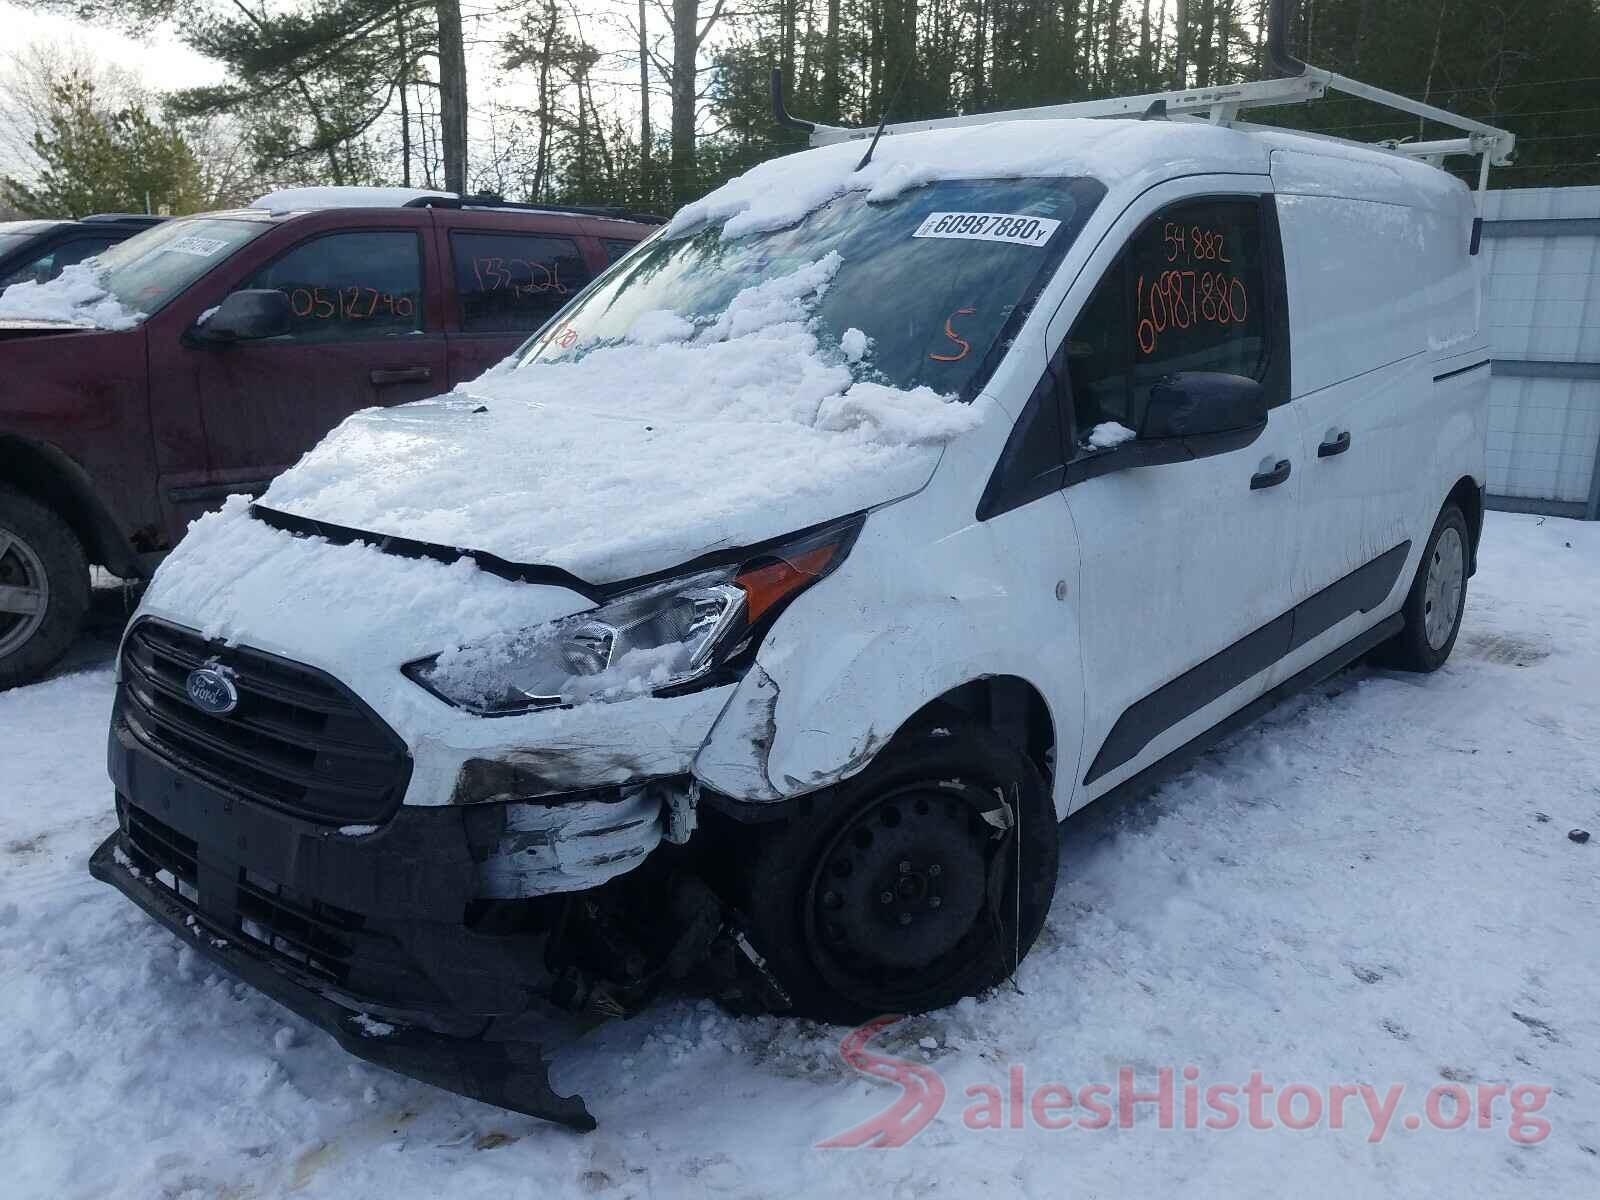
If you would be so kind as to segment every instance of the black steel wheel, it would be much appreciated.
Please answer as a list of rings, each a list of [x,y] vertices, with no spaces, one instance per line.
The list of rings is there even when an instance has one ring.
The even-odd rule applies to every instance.
[[[1053,895],[1058,863],[1057,828],[1048,789],[1028,756],[983,726],[953,720],[897,738],[862,775],[799,803],[788,821],[752,830],[756,846],[744,887],[752,940],[793,1000],[796,1013],[849,1024],[889,1012],[926,1011],[995,985],[1012,973],[1037,936]]]

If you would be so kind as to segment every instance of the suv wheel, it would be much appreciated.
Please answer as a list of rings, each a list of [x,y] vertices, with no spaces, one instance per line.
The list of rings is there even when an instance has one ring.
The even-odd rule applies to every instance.
[[[1416,672],[1432,672],[1448,659],[1459,632],[1466,593],[1470,537],[1464,516],[1458,506],[1449,502],[1438,516],[1402,611],[1405,623],[1403,629],[1380,648],[1377,658],[1381,665]]]
[[[1041,929],[1055,890],[1058,863],[1058,830],[1049,790],[1029,757],[988,729],[954,717],[898,737],[862,775],[799,802],[794,816],[780,824],[755,826],[742,889],[750,938],[791,997],[794,1014],[853,1024],[879,1015],[938,1009],[1010,977]]]
[[[27,496],[0,485],[0,690],[37,680],[63,654],[77,634],[88,606],[89,592],[88,566],[84,550],[72,530],[59,515]]]

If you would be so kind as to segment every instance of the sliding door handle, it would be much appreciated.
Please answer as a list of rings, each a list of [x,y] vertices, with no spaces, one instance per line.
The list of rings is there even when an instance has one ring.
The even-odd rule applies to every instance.
[[[1251,490],[1258,490],[1274,487],[1286,481],[1290,476],[1292,467],[1290,460],[1284,459],[1278,461],[1271,469],[1258,472],[1251,477],[1250,486]]]
[[[1317,453],[1319,458],[1326,458],[1340,455],[1349,449],[1351,442],[1351,433],[1347,430],[1339,433],[1335,436],[1328,436],[1319,444]]]
[[[431,368],[426,365],[400,368],[379,368],[371,370],[369,377],[371,383],[378,386],[414,382],[427,382],[431,380]]]

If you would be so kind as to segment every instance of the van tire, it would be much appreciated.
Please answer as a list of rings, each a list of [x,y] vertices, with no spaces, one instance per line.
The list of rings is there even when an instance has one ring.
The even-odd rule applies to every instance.
[[[791,1000],[792,1014],[853,1025],[883,1014],[934,1010],[998,984],[1012,974],[1037,938],[1053,899],[1058,869],[1058,829],[1050,792],[1031,758],[988,728],[953,715],[901,732],[861,775],[794,802],[794,813],[782,822],[748,827],[750,846],[740,890],[747,935]],[[993,827],[1006,811],[1021,813],[1010,832]]]
[[[75,533],[58,514],[31,497],[0,484],[0,586],[18,588],[42,596],[43,615],[0,611],[0,691],[38,680],[56,662],[77,637],[89,605],[89,571],[85,552]]]
[[[1446,504],[1435,523],[1401,612],[1405,622],[1402,630],[1376,650],[1373,658],[1381,666],[1421,673],[1436,671],[1448,659],[1458,635],[1464,609],[1471,548],[1469,528],[1461,509],[1453,502]]]

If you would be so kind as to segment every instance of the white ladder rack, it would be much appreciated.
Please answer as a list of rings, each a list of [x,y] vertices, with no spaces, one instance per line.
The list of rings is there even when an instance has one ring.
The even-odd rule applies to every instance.
[[[1448,156],[1473,155],[1480,158],[1478,185],[1480,205],[1491,165],[1507,165],[1515,147],[1515,136],[1510,132],[1300,61],[1287,51],[1285,33],[1289,0],[1273,0],[1268,35],[1268,51],[1279,77],[1256,82],[1167,91],[1005,111],[892,123],[870,128],[850,128],[826,125],[793,117],[785,110],[781,74],[773,71],[773,112],[782,126],[807,130],[813,147],[879,136],[1014,121],[1084,118],[1175,117],[1206,120],[1221,127],[1237,124],[1240,113],[1252,109],[1307,103],[1334,91],[1458,130],[1462,136],[1428,141],[1388,140],[1369,144],[1338,138],[1332,140],[1370,146],[1440,166]]]

